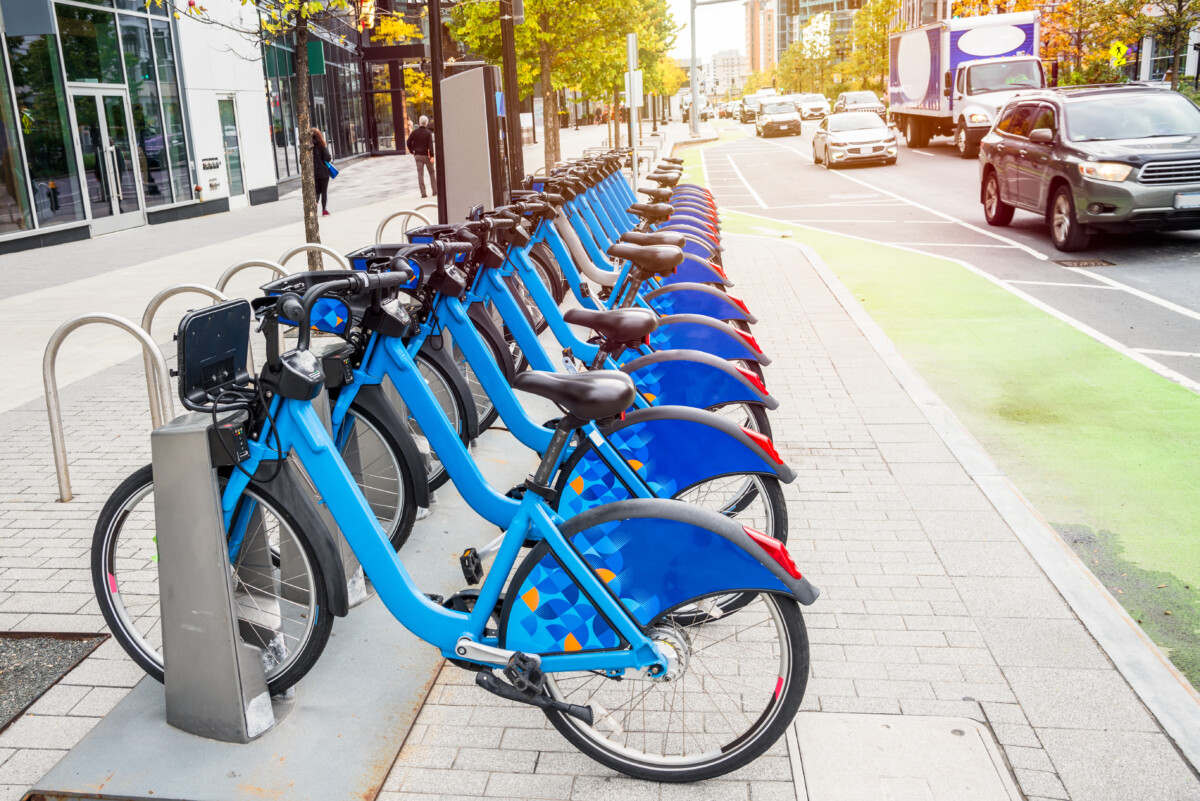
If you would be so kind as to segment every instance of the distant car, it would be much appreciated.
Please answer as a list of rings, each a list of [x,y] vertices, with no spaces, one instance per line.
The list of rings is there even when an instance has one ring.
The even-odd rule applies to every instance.
[[[823,94],[813,93],[808,93],[800,95],[799,108],[803,119],[809,119],[820,118],[828,115],[831,112],[829,100]]]
[[[814,162],[832,168],[840,164],[869,162],[896,163],[898,151],[896,132],[878,114],[870,112],[836,112],[823,119],[814,135],[812,155]]]
[[[757,136],[768,137],[775,134],[788,134],[797,135],[801,133],[802,120],[799,113],[791,102],[782,101],[764,102],[755,122]]]
[[[1200,108],[1175,91],[1138,85],[1066,88],[1019,93],[998,113],[996,122],[980,143],[980,198],[989,225],[1008,226],[1017,207],[1045,217],[1053,243],[1059,251],[1085,250],[1094,231],[1179,230],[1200,229]]]
[[[841,92],[833,108],[833,112],[847,112],[858,111],[873,112],[883,117],[886,111],[885,106],[874,92],[868,91]]]

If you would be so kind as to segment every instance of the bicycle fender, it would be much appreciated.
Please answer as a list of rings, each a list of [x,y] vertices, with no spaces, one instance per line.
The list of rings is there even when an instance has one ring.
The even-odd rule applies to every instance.
[[[307,539],[320,566],[328,597],[328,612],[337,617],[347,616],[349,609],[348,591],[344,577],[344,568],[334,535],[322,519],[313,499],[315,491],[310,492],[309,485],[301,476],[289,459],[278,463],[261,464],[251,482],[268,490],[295,519],[300,529],[297,534]],[[272,472],[276,474],[268,481],[263,478]],[[275,472],[274,464],[279,464],[279,470]]]
[[[769,365],[772,360],[751,344],[753,340],[728,324],[711,318],[692,314],[677,314],[661,317],[658,328],[649,334],[649,344],[656,350],[671,350],[684,349],[699,350],[722,358],[755,361],[764,366]]]
[[[673,500],[633,500],[602,505],[566,521],[561,532],[606,585],[610,592],[640,625],[647,625],[666,612],[704,596],[726,592],[754,591],[791,596],[806,606],[815,602],[821,592],[805,578],[795,578],[756,543],[741,525],[715,512]],[[513,578],[501,612],[499,643],[503,648],[530,653],[548,654],[620,648],[624,641],[553,554],[544,540],[528,553]]]
[[[701,260],[710,260],[719,257],[719,248],[705,242],[694,236],[685,233],[685,243],[683,248],[685,255],[697,258]]]
[[[658,498],[669,498],[701,482],[732,474],[756,474],[776,477],[784,483],[794,481],[795,473],[756,442],[746,430],[721,415],[702,409],[674,406],[658,406],[627,413],[624,419],[602,430],[604,436]],[[633,498],[634,494],[611,469],[589,441],[572,453],[559,475],[551,505],[565,519],[598,505]]]
[[[661,286],[646,293],[642,297],[650,306],[663,315],[684,313],[701,315],[724,321],[741,320],[753,324],[757,322],[757,318],[746,310],[725,292],[702,283],[680,282]]]
[[[428,475],[420,452],[405,421],[399,415],[394,404],[390,402],[384,392],[381,384],[361,385],[350,408],[359,405],[378,420],[395,438],[400,446],[406,469],[413,480],[415,500],[420,507],[428,507],[430,502],[430,492],[428,482]]]
[[[761,404],[770,411],[778,407],[778,401],[765,391],[759,389],[752,380],[735,365],[724,359],[704,352],[691,350],[665,350],[639,357],[621,365],[620,369],[631,377],[645,398],[660,406],[674,405],[705,409],[716,405],[740,402]]]
[[[420,351],[432,360],[437,362],[454,386],[455,390],[462,400],[466,418],[464,422],[467,429],[469,440],[474,441],[480,434],[478,413],[468,383],[454,362],[449,350],[440,336],[431,336],[422,344]]]
[[[684,258],[674,273],[661,277],[661,284],[666,285],[671,285],[679,283],[691,283],[710,284],[728,287],[733,286],[733,282],[726,277],[721,269],[708,259],[686,252],[686,247]]]

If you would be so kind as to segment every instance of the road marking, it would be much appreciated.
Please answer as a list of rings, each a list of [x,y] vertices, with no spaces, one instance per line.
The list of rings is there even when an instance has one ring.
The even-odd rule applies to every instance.
[[[1038,281],[1026,280],[1010,280],[1006,283],[1013,284],[1065,287],[1094,289],[1107,290],[1116,290],[1117,288],[1099,284],[1092,284],[1061,282]]]
[[[907,152],[928,157],[934,157],[934,154],[925,152],[920,150],[913,149],[909,148]]]
[[[704,147],[699,149],[700,163],[704,185],[707,186],[712,186],[709,180],[709,175]]]
[[[956,223],[968,229],[1021,250],[1041,261],[1047,261],[1049,257],[1034,249],[1014,240],[981,228],[953,216],[916,202],[897,194],[841,172],[836,172],[838,176],[844,179],[889,196],[939,217]],[[800,151],[778,142],[768,142],[774,146],[788,150],[811,162],[812,158]]]
[[[749,192],[757,202],[761,208],[765,209],[769,207],[753,189],[749,183],[733,161],[732,156],[726,156],[730,165],[736,173],[741,181]]]
[[[1016,246],[1004,244],[977,244],[955,243],[917,242],[882,242],[885,244],[897,246],[920,247],[962,247],[983,248],[1014,249]],[[862,222],[870,223],[877,222],[870,220],[866,220]]]
[[[1189,352],[1146,349],[1138,348],[1137,352],[1146,354],[1179,357],[1187,357],[1200,358],[1200,353],[1195,353]]]
[[[1119,282],[1100,274],[1081,268],[1064,268],[1071,271],[1094,279],[1115,288],[1120,289],[1142,299],[1193,319],[1200,320],[1200,312],[1184,307],[1159,297]]]
[[[1200,395],[1200,383],[1095,329],[1014,286],[967,262],[950,256],[929,253],[903,246],[893,246],[920,255],[943,259],[957,264],[1025,301],[1031,305],[1144,366],[1161,376]],[[887,244],[853,234],[832,232],[811,226],[797,226],[820,233],[829,234],[872,244]],[[741,211],[737,213],[768,222],[780,222],[764,215]]]

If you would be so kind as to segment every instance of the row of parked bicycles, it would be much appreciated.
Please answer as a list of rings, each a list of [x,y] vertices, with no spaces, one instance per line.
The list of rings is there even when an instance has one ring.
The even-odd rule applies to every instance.
[[[728,289],[717,209],[706,189],[681,183],[681,161],[669,158],[650,176],[642,204],[620,170],[629,153],[617,151],[574,161],[512,193],[511,204],[456,223],[409,230],[406,243],[369,246],[347,255],[354,269],[303,272],[274,280],[253,300],[231,300],[187,313],[177,335],[180,400],[190,410],[211,415],[212,462],[216,467],[242,639],[262,649],[269,690],[281,694],[309,672],[328,642],[335,618],[349,613],[346,584],[328,523],[277,496],[274,481],[283,470],[303,470],[388,611],[496,696],[541,708],[560,733],[591,758],[628,775],[664,781],[692,781],[725,774],[753,760],[778,741],[800,706],[808,676],[808,642],[799,606],[819,595],[789,557],[787,511],[781,486],[795,478],[771,442],[771,398],[762,368],[770,362],[750,332],[756,317]],[[120,644],[147,673],[161,680],[164,672],[156,567],[153,469],[148,465],[127,478],[110,497],[97,523],[92,554],[93,583],[105,618]],[[418,512],[446,480],[499,536],[460,555],[466,589],[448,598],[424,594],[402,560]],[[498,421],[538,458],[535,471],[515,489],[492,487],[471,456],[470,442]],[[252,327],[265,338],[265,361],[255,376],[246,367]],[[562,412],[539,423],[521,393],[544,397]]]

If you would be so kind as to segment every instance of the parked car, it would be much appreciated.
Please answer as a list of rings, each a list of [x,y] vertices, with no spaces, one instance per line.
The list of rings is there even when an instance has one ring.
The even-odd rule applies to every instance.
[[[851,92],[844,92],[840,94],[833,108],[833,112],[843,112],[858,111],[873,112],[882,117],[886,112],[885,106],[874,92],[868,91],[853,91]]]
[[[775,134],[785,134],[800,135],[802,123],[800,115],[792,102],[780,101],[764,103],[756,119],[756,132],[758,136],[768,137]]]
[[[803,119],[807,119],[820,118],[828,115],[831,112],[829,100],[823,94],[815,93],[808,93],[800,95],[799,108]]]
[[[895,129],[887,124],[879,114],[868,112],[836,112],[823,119],[814,135],[812,156],[815,163],[831,168],[841,164],[870,162],[897,163],[898,145]]]
[[[1005,106],[980,144],[980,198],[989,225],[1007,226],[1018,208],[1045,216],[1055,248],[1067,252],[1085,249],[1094,231],[1175,230],[1200,229],[1200,108],[1175,91],[1137,85],[1048,89],[1018,94]]]

